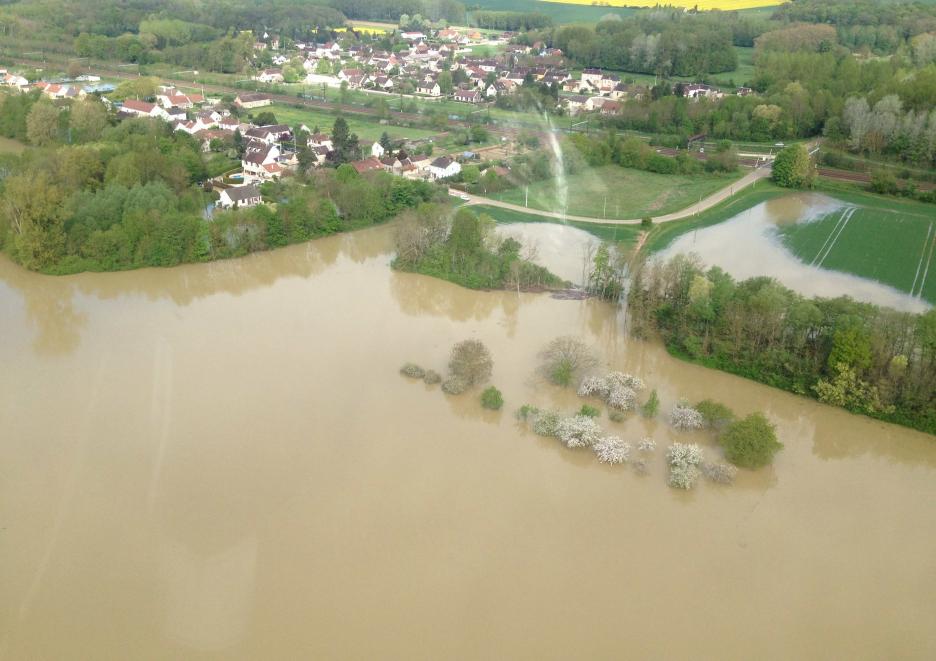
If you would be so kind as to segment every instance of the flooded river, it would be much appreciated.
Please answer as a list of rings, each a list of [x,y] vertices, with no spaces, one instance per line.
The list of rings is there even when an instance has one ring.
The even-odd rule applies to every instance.
[[[0,659],[595,659],[644,658],[767,659],[933,659],[936,653],[936,439],[850,414],[724,374],[675,361],[656,345],[626,340],[619,311],[597,301],[562,301],[544,295],[472,292],[440,281],[389,270],[392,227],[383,227],[232,261],[159,270],[53,278],[31,274],[0,258]],[[732,488],[702,483],[689,494],[667,488],[662,454],[670,440],[698,440],[716,457],[712,441],[639,418],[606,426],[631,441],[652,435],[660,445],[647,476],[598,464],[588,451],[572,451],[518,428],[511,413],[524,402],[572,409],[582,403],[571,393],[547,387],[535,378],[536,354],[547,341],[561,334],[578,334],[599,349],[609,365],[637,373],[658,390],[665,410],[680,398],[716,397],[743,413],[764,409],[786,447],[770,470],[742,473]],[[397,374],[408,359],[441,370],[451,344],[466,337],[484,340],[495,359],[493,380],[507,400],[504,412],[482,412],[474,394],[453,398]]]
[[[848,295],[855,299],[910,312],[925,312],[931,305],[895,288],[867,278],[810,265],[800,260],[784,245],[777,232],[777,226],[816,218],[843,207],[843,203],[828,196],[812,193],[788,195],[758,204],[727,221],[681,235],[659,254],[664,260],[678,253],[696,253],[706,265],[717,265],[740,280],[767,274],[791,289],[807,296],[835,297]]]

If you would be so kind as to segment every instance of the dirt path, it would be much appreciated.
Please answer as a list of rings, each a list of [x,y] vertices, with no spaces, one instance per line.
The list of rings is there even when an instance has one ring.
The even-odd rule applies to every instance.
[[[705,198],[679,211],[659,216],[653,217],[653,223],[664,223],[682,219],[693,216],[708,209],[733,196],[737,192],[753,184],[758,180],[769,176],[771,171],[769,165],[755,169],[737,181]],[[473,195],[449,189],[451,195],[465,199],[467,205],[485,205],[507,209],[527,214],[562,220],[590,223],[620,225],[640,224],[642,219],[623,219],[601,218],[574,215],[553,211],[546,211],[530,208],[485,197]]]

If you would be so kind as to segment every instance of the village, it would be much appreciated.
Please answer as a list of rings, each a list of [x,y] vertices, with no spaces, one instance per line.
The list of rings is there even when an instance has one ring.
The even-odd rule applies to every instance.
[[[613,116],[619,114],[625,101],[644,99],[650,88],[623,79],[615,73],[587,67],[579,72],[569,69],[561,51],[536,43],[529,45],[514,43],[516,33],[484,34],[476,30],[444,28],[436,30],[404,31],[398,35],[408,46],[391,53],[355,39],[314,43],[282,43],[278,37],[266,34],[254,44],[256,72],[251,78],[259,90],[294,83],[310,87],[328,88],[431,102],[449,101],[482,107],[493,107],[499,97],[508,98],[527,85],[552,90],[557,101],[554,112],[572,117],[591,115]],[[34,89],[53,100],[79,99],[91,94],[102,99],[120,119],[141,117],[159,119],[196,138],[206,154],[222,145],[239,145],[240,168],[212,181],[219,194],[218,204],[224,208],[255,206],[263,201],[259,186],[298,169],[302,150],[309,156],[306,166],[320,167],[335,163],[333,138],[316,126],[255,122],[250,117],[273,116],[260,110],[273,106],[275,95],[264,91],[240,91],[230,103],[215,95],[186,91],[169,84],[158,85],[152,97],[111,101],[108,96],[116,87],[89,73],[70,80],[30,82],[24,75],[0,69],[0,86],[24,92]],[[359,145],[356,158],[346,159],[358,173],[381,170],[406,178],[439,181],[459,175],[464,160],[478,158],[476,153],[457,150],[433,156],[432,150],[405,140],[384,140]],[[676,83],[675,92],[690,99],[721,98],[726,92],[709,85]],[[734,93],[744,96],[752,92],[743,86]],[[480,45],[483,50],[478,55],[473,48]]]

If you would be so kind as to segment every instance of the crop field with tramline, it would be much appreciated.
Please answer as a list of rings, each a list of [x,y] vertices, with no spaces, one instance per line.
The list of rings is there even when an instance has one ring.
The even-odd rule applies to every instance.
[[[846,205],[816,220],[783,227],[780,231],[784,244],[804,262],[821,268],[845,272],[872,279],[894,287],[915,296],[936,304],[936,214],[927,216],[904,211]]]
[[[662,3],[655,0],[603,0],[599,4],[592,0],[545,0],[543,1],[565,4],[595,5],[627,7],[652,7],[660,4],[691,9],[695,8],[701,10],[738,10],[780,5],[787,0],[668,0]]]

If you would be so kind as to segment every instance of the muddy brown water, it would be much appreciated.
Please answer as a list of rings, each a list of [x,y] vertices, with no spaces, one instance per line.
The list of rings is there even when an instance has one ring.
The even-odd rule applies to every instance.
[[[384,227],[231,261],[168,269],[54,278],[31,274],[0,258],[0,659],[309,659],[934,658],[936,654],[936,444],[931,436],[862,418],[747,381],[673,360],[657,345],[627,340],[620,312],[599,301],[559,301],[544,295],[468,291],[440,281],[389,270],[392,228]],[[716,397],[743,413],[764,409],[786,447],[770,470],[742,473],[732,488],[703,483],[687,494],[666,487],[662,453],[671,440],[699,440],[717,458],[712,440],[635,417],[622,424],[601,423],[634,443],[648,434],[660,444],[646,477],[598,464],[587,451],[571,451],[519,428],[510,413],[523,402],[570,409],[582,403],[573,394],[542,385],[534,374],[537,352],[551,337],[578,334],[600,350],[608,365],[637,373],[658,390],[665,409],[679,398]],[[407,359],[441,370],[452,342],[481,338],[496,358],[493,381],[504,393],[507,411],[483,412],[474,393],[454,399],[396,372]]]
[[[800,260],[785,246],[775,230],[779,226],[819,217],[846,206],[843,202],[825,195],[813,193],[800,193],[783,196],[757,205],[724,222],[680,235],[658,255],[665,260],[679,253],[695,253],[706,265],[717,265],[737,278],[742,279],[765,275],[773,277],[786,286],[806,296],[836,297],[846,295],[859,300],[910,312],[924,312],[931,307],[928,303],[883,283],[851,274],[812,266]]]

